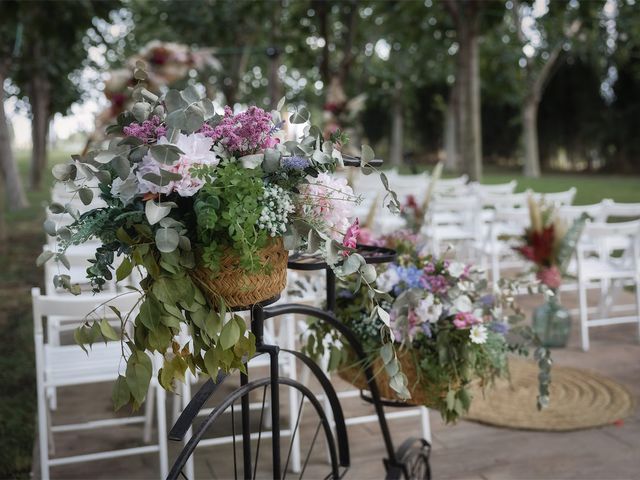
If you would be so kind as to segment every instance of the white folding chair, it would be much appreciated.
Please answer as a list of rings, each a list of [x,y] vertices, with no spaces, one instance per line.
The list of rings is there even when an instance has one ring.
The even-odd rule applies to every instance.
[[[474,243],[480,237],[481,231],[480,204],[476,196],[470,195],[462,197],[448,197],[438,196],[433,199],[426,214],[426,220],[422,231],[428,240],[433,255],[441,254],[444,244],[457,244],[466,248],[466,260],[475,259],[475,253]]]
[[[519,267],[525,263],[515,252],[513,247],[519,244],[518,237],[522,236],[529,225],[530,219],[528,209],[524,208],[497,208],[492,220],[476,245],[479,254],[482,267],[486,269],[490,265],[492,276],[492,282],[496,283],[501,277],[502,269]]]
[[[56,315],[85,316],[98,307],[98,314],[111,310],[106,306],[111,305],[123,312],[129,311],[136,305],[137,299],[135,295],[125,295],[112,299],[106,305],[101,305],[100,300],[87,296],[83,297],[43,296],[38,288],[33,288],[32,293],[37,390],[39,451],[42,480],[49,480],[51,467],[148,453],[158,453],[160,478],[165,478],[168,472],[167,441],[165,406],[165,391],[157,383],[152,373],[150,396],[155,391],[155,400],[157,407],[157,419],[158,439],[157,444],[107,451],[53,458],[54,451],[53,434],[58,433],[94,429],[101,429],[114,426],[138,423],[146,423],[144,431],[145,437],[149,429],[151,409],[146,409],[147,415],[121,418],[115,418],[62,425],[53,425],[47,402],[47,393],[48,389],[115,381],[123,366],[121,342],[97,342],[89,351],[88,355],[77,345],[51,345],[45,337],[43,327],[43,319]],[[148,397],[146,404],[151,404],[154,400]]]
[[[590,242],[579,242],[577,249],[577,269],[582,345],[584,351],[589,350],[589,328],[622,323],[638,323],[639,335],[640,331],[640,220],[620,223],[587,223],[584,233]],[[615,309],[612,308],[614,294],[619,290],[614,287],[633,284],[635,293],[635,315],[611,317],[611,311],[620,311],[627,306],[617,305]],[[590,310],[587,301],[587,289],[595,284],[602,285],[599,311],[601,318],[594,319],[589,317]]]

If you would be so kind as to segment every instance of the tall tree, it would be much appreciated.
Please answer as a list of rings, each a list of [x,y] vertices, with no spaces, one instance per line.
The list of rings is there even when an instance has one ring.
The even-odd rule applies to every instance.
[[[523,53],[519,60],[522,70],[525,89],[522,104],[522,132],[524,155],[524,175],[530,177],[539,177],[541,172],[538,133],[538,110],[546,86],[562,61],[566,60],[566,54],[571,48],[572,42],[585,28],[585,23],[593,24],[594,12],[601,8],[603,2],[582,2],[562,1],[550,2],[545,12],[536,12],[532,5],[521,3],[515,0],[512,7],[513,21]]]
[[[480,180],[482,175],[482,159],[480,95],[479,52],[479,30],[482,10],[484,6],[483,2],[468,0],[446,0],[445,4],[455,26],[458,43],[458,51],[456,55],[456,73],[455,77],[457,98],[456,113],[456,137],[457,149],[462,167],[472,180]]]
[[[1,8],[13,11],[14,28],[19,28],[22,33],[20,47],[17,52],[11,77],[29,102],[32,120],[32,135],[33,147],[30,179],[32,188],[39,188],[47,160],[47,143],[50,121],[56,112],[65,112],[72,103],[80,98],[81,92],[79,86],[69,78],[71,74],[82,67],[87,55],[83,39],[95,18],[107,18],[109,13],[119,2],[112,0],[108,1],[92,0],[80,2],[50,2],[41,0],[28,2],[0,2]]]
[[[10,208],[15,209],[23,208],[28,204],[12,151],[10,131],[4,105],[5,97],[4,84],[10,73],[14,64],[14,54],[21,38],[21,30],[16,20],[17,2],[1,2],[0,7],[0,17],[4,19],[0,24],[0,131],[0,160],[1,178]],[[4,212],[4,208],[0,208],[0,212]]]

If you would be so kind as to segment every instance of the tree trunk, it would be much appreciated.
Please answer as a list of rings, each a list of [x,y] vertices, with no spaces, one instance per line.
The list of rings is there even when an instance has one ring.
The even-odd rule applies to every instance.
[[[395,88],[392,98],[392,126],[390,152],[390,163],[395,166],[399,166],[403,164],[404,138],[404,117],[403,119],[404,110],[402,102],[402,86],[401,82],[396,82]]]
[[[538,102],[533,96],[525,100],[522,113],[523,138],[524,156],[524,176],[529,177],[536,178],[540,177],[540,168],[538,144],[537,118],[538,110]]]
[[[14,158],[11,146],[11,140],[2,96],[0,100],[0,166],[3,186],[3,190],[0,194],[4,197],[6,189],[7,202],[12,210],[23,208],[27,206],[28,204]],[[0,71],[0,87],[4,82],[4,77]],[[4,212],[4,206],[0,209]]]
[[[460,171],[460,165],[457,147],[458,143],[457,138],[458,133],[457,129],[458,93],[457,83],[451,88],[444,119],[444,140],[445,158],[444,167],[447,171],[454,172]]]
[[[480,181],[482,177],[482,151],[481,108],[480,83],[479,62],[479,48],[477,32],[474,30],[471,40],[471,49],[470,60],[471,66],[470,71],[471,75],[470,82],[471,120],[472,138],[471,179],[475,181]]]
[[[50,117],[50,86],[48,81],[40,74],[35,74],[31,83],[31,98],[32,122],[32,142],[31,183],[31,187],[35,189],[40,189],[42,177],[42,173],[46,167],[47,163],[47,142]]]
[[[482,160],[480,130],[481,119],[480,114],[480,83],[478,70],[478,48],[475,16],[463,15],[458,23],[457,31],[459,43],[459,48],[456,61],[456,80],[459,96],[457,121],[459,145],[458,150],[463,171],[468,174],[471,180],[480,181],[482,173]]]

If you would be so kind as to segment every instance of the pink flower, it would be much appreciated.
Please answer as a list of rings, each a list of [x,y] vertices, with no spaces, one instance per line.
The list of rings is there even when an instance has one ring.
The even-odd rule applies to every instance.
[[[559,288],[562,282],[562,276],[556,265],[550,267],[544,268],[537,272],[537,278],[544,284],[550,288],[554,290]]]
[[[356,218],[352,225],[348,228],[346,233],[342,242],[344,246],[351,249],[355,249],[357,245],[358,238],[360,233],[359,220],[360,219]],[[347,256],[349,254],[345,251],[342,251],[343,255]]]
[[[157,139],[166,135],[166,127],[161,122],[160,118],[155,115],[148,120],[146,120],[141,124],[134,122],[123,128],[123,133],[128,136],[132,136],[140,139],[145,143],[149,143],[154,141]]]
[[[280,143],[280,139],[268,136],[265,140],[264,143],[264,148],[273,148]]]
[[[274,127],[270,114],[259,108],[254,106],[249,107],[246,111],[234,115],[230,107],[226,105],[224,118],[214,128],[207,124],[203,125],[199,132],[224,146],[228,151],[238,156],[253,154],[264,148],[270,148],[278,142],[271,137]]]
[[[350,225],[350,220],[356,197],[345,178],[335,178],[324,172],[313,178],[309,178],[309,183],[300,186],[300,214],[304,217],[310,219],[329,236],[336,241],[341,242]]]
[[[481,323],[481,321],[470,312],[458,312],[454,318],[453,323],[456,328],[461,329],[470,327],[475,324]]]

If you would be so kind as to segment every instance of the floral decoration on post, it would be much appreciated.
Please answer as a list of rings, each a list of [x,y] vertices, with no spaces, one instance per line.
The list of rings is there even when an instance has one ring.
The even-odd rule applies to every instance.
[[[538,404],[540,409],[548,403],[551,361],[548,350],[540,346],[530,328],[521,324],[524,314],[513,299],[521,284],[503,281],[499,286],[490,287],[483,273],[474,266],[424,254],[417,236],[408,232],[399,232],[382,240],[385,245],[398,251],[396,262],[381,266],[375,287],[386,295],[380,306],[390,312],[388,322],[395,350],[381,340],[380,332],[388,328],[382,316],[373,315],[367,301],[367,293],[353,288],[360,280],[343,281],[337,295],[337,317],[354,331],[368,356],[366,364],[372,366],[378,387],[383,397],[405,399],[394,393],[397,371],[403,372],[410,395],[410,403],[425,405],[439,411],[446,422],[457,421],[468,409],[473,399],[469,388],[474,382],[484,387],[490,385],[496,377],[508,374],[507,354],[512,353],[528,355],[528,346],[534,347],[534,355],[540,367]],[[361,364],[338,332],[320,322],[313,322],[305,350],[316,357],[329,353],[329,368],[337,370],[341,377],[362,389],[368,389]]]

